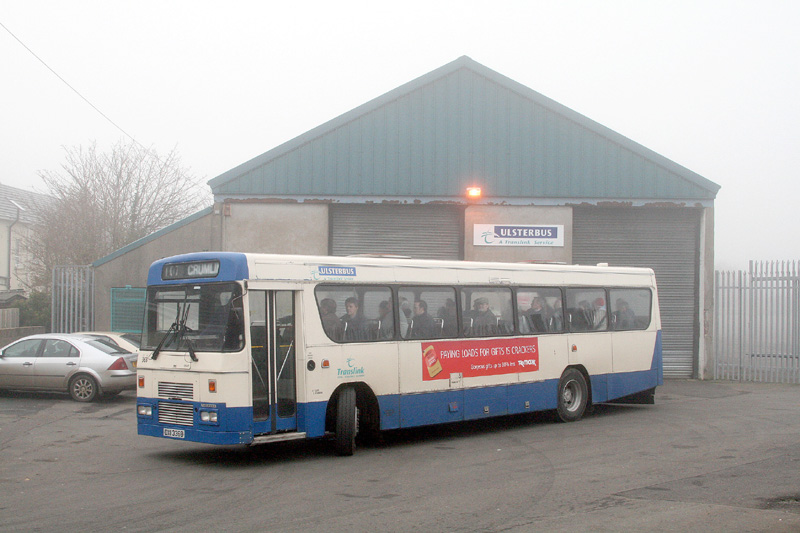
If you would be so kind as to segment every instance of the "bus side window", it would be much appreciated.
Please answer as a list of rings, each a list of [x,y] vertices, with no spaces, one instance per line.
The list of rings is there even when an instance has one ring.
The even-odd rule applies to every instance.
[[[567,294],[569,330],[573,332],[592,331],[602,331],[608,329],[608,321],[605,289],[585,289],[581,288],[575,289],[568,288]]]
[[[647,329],[651,320],[652,295],[650,289],[611,289],[609,298],[613,311],[611,315],[611,328],[618,331],[631,330],[640,330]]]
[[[444,304],[437,312],[437,318],[434,320],[441,321],[441,336],[445,338],[457,337],[459,329],[458,327],[457,306],[453,298],[447,298]]]
[[[331,340],[340,341],[342,337],[343,330],[341,322],[336,314],[337,304],[333,298],[326,297],[317,300],[321,321],[325,332]]]
[[[314,290],[323,329],[329,338],[336,342],[362,342],[394,339],[393,301],[391,289],[383,286],[355,285],[320,285]]]
[[[405,339],[431,339],[453,337],[457,336],[457,314],[455,289],[451,287],[431,287],[402,287],[399,291],[400,336]]]
[[[518,321],[518,326],[521,333],[539,334],[544,333],[559,332],[563,331],[563,315],[560,288],[543,287],[539,288],[524,289],[517,291]]]
[[[501,336],[513,334],[512,293],[510,289],[502,288],[469,287],[461,289],[462,314],[463,318],[462,323],[464,335],[470,337]]]

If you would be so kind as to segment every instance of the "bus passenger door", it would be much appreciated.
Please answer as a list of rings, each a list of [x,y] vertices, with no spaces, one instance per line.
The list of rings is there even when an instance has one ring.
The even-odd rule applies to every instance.
[[[295,430],[297,426],[296,417],[296,391],[295,368],[296,351],[294,295],[293,291],[272,291],[250,290],[248,294],[250,310],[252,393],[254,424],[254,434],[261,434]]]

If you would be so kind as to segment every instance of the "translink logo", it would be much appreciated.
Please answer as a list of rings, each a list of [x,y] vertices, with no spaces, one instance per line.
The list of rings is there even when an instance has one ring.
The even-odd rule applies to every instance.
[[[365,375],[363,366],[357,366],[353,358],[348,358],[346,362],[348,368],[344,369],[341,368],[337,369],[337,377],[341,379],[343,378],[362,377]]]

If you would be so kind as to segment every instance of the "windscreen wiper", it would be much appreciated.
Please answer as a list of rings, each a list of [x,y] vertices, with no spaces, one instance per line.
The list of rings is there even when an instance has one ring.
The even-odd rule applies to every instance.
[[[176,334],[178,333],[180,314],[180,305],[178,305],[175,322],[173,322],[165,335],[161,340],[153,352],[150,358],[152,360],[156,360],[162,348],[166,343],[172,334]]]
[[[184,309],[183,317],[182,317],[178,326],[177,336],[176,338],[178,347],[180,347],[180,343],[183,339],[186,342],[190,358],[196,362],[198,361],[192,344],[190,339],[184,338],[187,331],[192,330],[186,326],[186,322],[188,315],[190,305],[191,304],[187,303]]]

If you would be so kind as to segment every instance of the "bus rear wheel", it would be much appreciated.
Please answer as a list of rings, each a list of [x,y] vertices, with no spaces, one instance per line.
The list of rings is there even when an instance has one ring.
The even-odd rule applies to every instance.
[[[343,456],[349,456],[353,455],[356,445],[355,441],[358,427],[358,413],[356,405],[356,392],[354,388],[347,387],[342,390],[338,396],[337,405],[335,435],[335,450],[338,455]]]
[[[558,396],[557,409],[558,419],[563,422],[570,422],[577,421],[581,419],[586,409],[588,401],[588,389],[586,381],[582,373],[578,370],[574,368],[569,368],[563,374],[559,382],[558,389]]]

